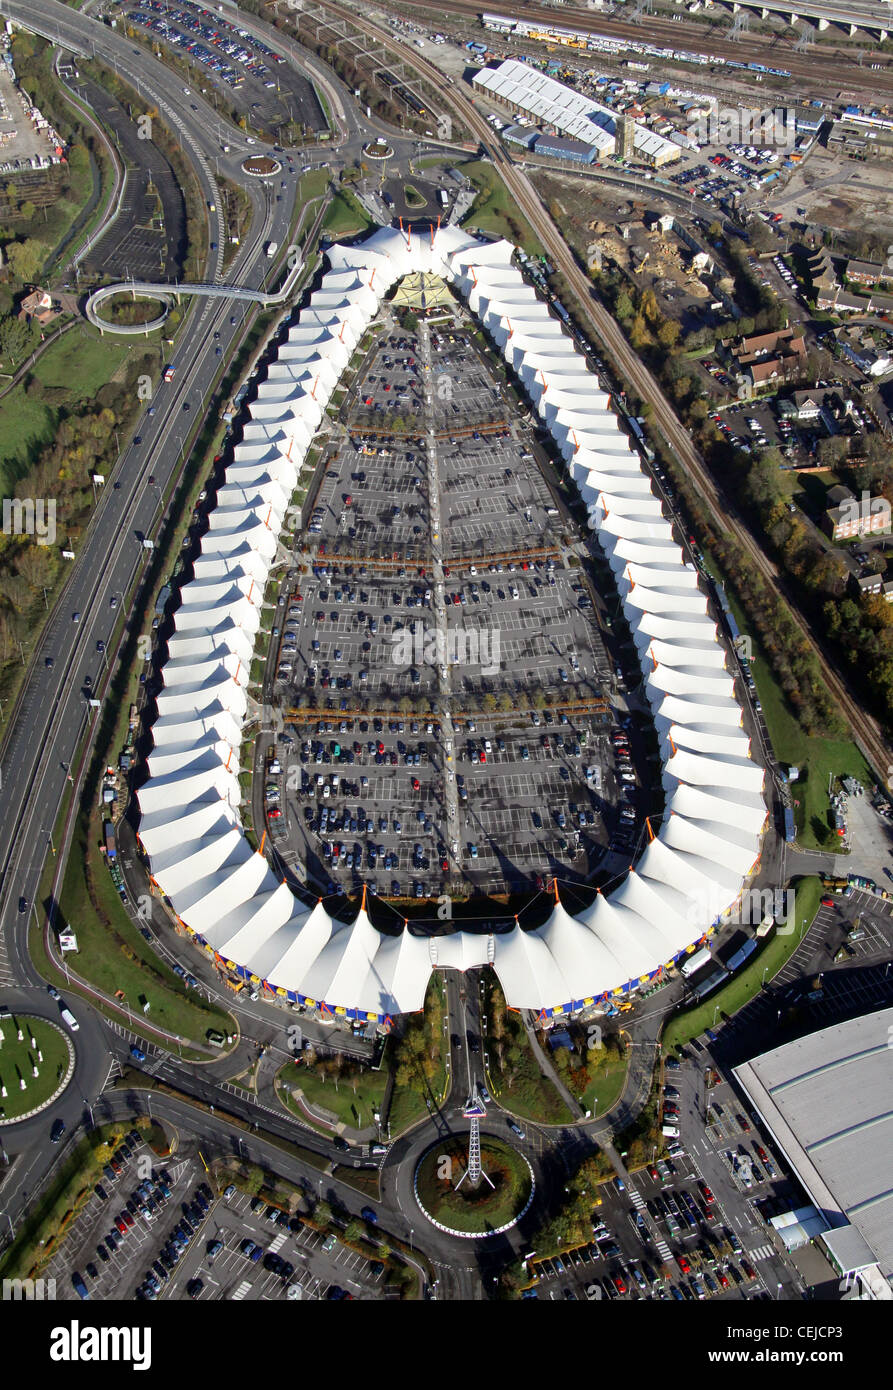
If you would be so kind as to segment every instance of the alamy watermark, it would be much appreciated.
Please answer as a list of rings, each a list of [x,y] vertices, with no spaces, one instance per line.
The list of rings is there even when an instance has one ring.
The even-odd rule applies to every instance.
[[[765,922],[773,920],[777,935],[791,935],[795,928],[797,911],[795,890],[778,888],[745,889],[730,908],[724,890],[718,884],[687,894],[686,918],[694,929],[706,929],[716,924],[758,927]]]
[[[2,527],[4,535],[13,536],[33,536],[38,545],[47,546],[54,544],[56,537],[56,499],[3,498]]]
[[[423,628],[416,624],[416,632],[405,626],[392,632],[389,637],[392,647],[391,661],[396,667],[407,668],[425,664],[444,669],[449,666],[479,666],[483,675],[492,675],[499,672],[501,665],[501,637],[499,628],[450,628],[445,631],[439,628]]]
[[[686,133],[699,143],[714,146],[726,146],[739,145],[790,150],[795,147],[796,129],[794,108],[789,107],[761,108],[717,106],[699,115],[689,123]]]
[[[56,1282],[54,1278],[47,1279],[39,1278],[35,1279],[27,1278],[4,1278],[2,1282],[2,1301],[56,1301]]]
[[[889,534],[891,530],[891,504],[885,497],[872,495],[864,488],[860,496],[845,498],[840,505],[837,526],[839,531],[848,526],[854,533]]]

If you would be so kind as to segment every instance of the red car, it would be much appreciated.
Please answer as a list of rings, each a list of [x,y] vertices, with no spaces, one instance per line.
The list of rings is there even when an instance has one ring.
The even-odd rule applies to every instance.
[[[647,1170],[650,1177],[656,1181],[660,1181],[660,1175],[655,1165],[649,1165]]]
[[[691,1268],[690,1264],[685,1256],[679,1253],[676,1257],[680,1270],[683,1274],[687,1275],[691,1272]]]
[[[486,764],[487,760],[486,752],[482,750],[480,752],[480,764]]]
[[[821,905],[827,907],[834,907],[834,900],[830,896],[826,895],[821,898]]]
[[[703,1179],[699,1179],[698,1185],[705,1201],[710,1205],[715,1199],[711,1189]]]
[[[379,741],[377,745],[377,750],[379,754],[383,754],[385,750],[385,747],[382,741]]]
[[[122,1236],[126,1236],[127,1232],[127,1226],[122,1216],[116,1218],[115,1224],[117,1229]]]
[[[613,1277],[613,1283],[619,1294],[624,1295],[627,1293],[627,1287],[623,1279],[618,1274]]]
[[[449,868],[448,860],[444,857],[441,861],[441,866],[442,872],[447,873]]]
[[[762,1145],[755,1143],[755,1149],[759,1158],[765,1163],[769,1162],[769,1157],[766,1151]]]
[[[281,818],[281,810],[278,808],[273,808],[267,811],[268,819],[273,820]]]
[[[728,1278],[722,1271],[717,1271],[716,1276],[722,1288],[727,1289],[731,1286],[730,1285]]]
[[[420,790],[420,783],[417,778],[413,777],[412,780],[412,790],[416,791]]]

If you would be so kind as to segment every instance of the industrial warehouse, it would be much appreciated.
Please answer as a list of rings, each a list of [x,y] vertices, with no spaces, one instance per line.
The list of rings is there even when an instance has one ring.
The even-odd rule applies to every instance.
[[[464,970],[492,963],[510,1006],[557,1014],[636,988],[688,954],[736,901],[758,861],[766,818],[762,769],[752,759],[724,650],[694,569],[686,563],[642,466],[585,357],[513,262],[513,246],[429,225],[407,229],[384,228],[357,245],[332,245],[328,271],[288,332],[278,365],[289,367],[260,385],[234,454],[173,622],[144,784],[139,790],[140,840],[153,880],[188,933],[228,968],[286,1001],[364,1020],[418,1010],[433,967]],[[334,389],[389,292],[407,275],[437,276],[461,296],[519,379],[588,508],[589,522],[610,565],[636,648],[661,750],[664,820],[619,888],[573,917],[557,898],[548,919],[537,929],[416,936],[408,925],[388,936],[373,926],[364,903],[351,923],[298,898],[246,838],[240,819],[239,752],[245,723],[254,716],[246,686],[268,575],[281,557],[279,537],[300,470]]]
[[[514,112],[521,112],[543,126],[592,148],[598,160],[622,155],[657,169],[679,160],[682,155],[681,146],[641,124],[633,123],[631,141],[623,139],[616,114],[611,109],[544,74],[528,64],[514,59],[507,59],[494,68],[485,68],[474,75],[473,84],[495,102]]]
[[[813,1230],[833,1266],[865,1298],[893,1299],[893,1195],[889,1182],[893,1161],[893,1072],[890,1065],[890,1041],[893,1036],[893,1009],[885,1009],[824,1028],[756,1057],[734,1070],[739,1082],[809,1197],[814,1209],[799,1212],[799,1224]]]

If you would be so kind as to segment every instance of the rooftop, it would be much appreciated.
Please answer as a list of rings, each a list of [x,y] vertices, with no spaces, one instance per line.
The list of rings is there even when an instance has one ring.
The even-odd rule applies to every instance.
[[[893,1275],[893,1070],[889,1040],[893,1035],[893,1012],[893,1007],[825,1028],[755,1058],[734,1070],[737,1078],[788,1159],[816,1207],[825,1214],[833,1227],[851,1221],[873,1252],[886,1278]]]

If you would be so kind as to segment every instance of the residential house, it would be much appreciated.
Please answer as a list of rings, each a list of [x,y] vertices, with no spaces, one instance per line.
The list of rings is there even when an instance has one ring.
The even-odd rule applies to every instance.
[[[756,388],[778,382],[794,380],[800,376],[806,361],[807,352],[804,337],[791,328],[740,339],[734,343],[722,343],[734,374],[738,381]]]
[[[36,320],[41,327],[46,325],[59,315],[59,310],[54,307],[52,297],[46,290],[35,288],[22,299],[17,316],[25,322]]]
[[[834,541],[851,539],[862,536],[888,533],[891,528],[891,511],[889,503],[882,497],[869,497],[865,492],[859,500],[848,487],[839,485],[829,489],[826,500],[832,505],[824,512],[821,523],[822,528]],[[860,587],[860,591],[869,592],[873,590]]]
[[[847,260],[844,271],[845,277],[850,282],[863,285],[874,285],[883,280],[891,278],[884,264],[857,260]]]

